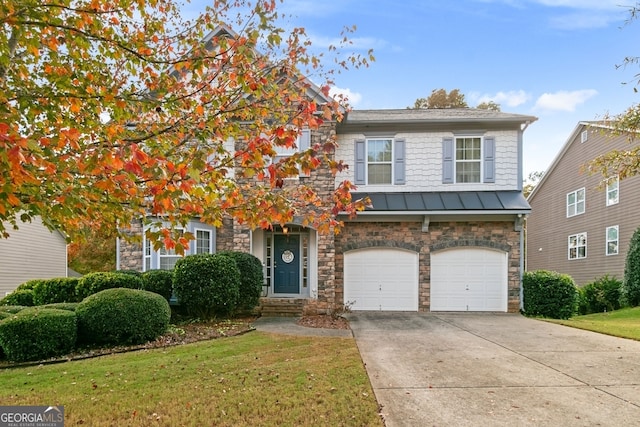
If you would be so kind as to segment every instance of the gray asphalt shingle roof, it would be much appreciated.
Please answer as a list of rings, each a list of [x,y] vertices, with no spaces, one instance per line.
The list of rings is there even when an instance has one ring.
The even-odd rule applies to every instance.
[[[391,192],[381,192],[377,193],[371,192],[353,193],[351,197],[355,200],[368,196],[374,206],[365,211],[382,212],[427,211],[527,211],[531,209],[521,192],[517,191],[466,191],[464,192],[409,192],[405,193]]]

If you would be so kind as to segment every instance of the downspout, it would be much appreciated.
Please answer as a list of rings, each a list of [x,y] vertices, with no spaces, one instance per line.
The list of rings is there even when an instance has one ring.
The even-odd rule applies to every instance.
[[[116,239],[116,270],[120,270],[120,239],[118,236]]]

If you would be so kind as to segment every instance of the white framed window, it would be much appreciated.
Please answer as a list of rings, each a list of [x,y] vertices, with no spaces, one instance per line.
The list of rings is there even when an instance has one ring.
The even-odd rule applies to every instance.
[[[272,163],[276,163],[299,152],[306,150],[310,147],[310,139],[311,135],[309,129],[303,129],[298,136],[294,147],[273,146],[273,147],[277,155],[272,159]],[[304,174],[301,170],[299,176],[309,176]]]
[[[618,225],[614,226],[606,227],[606,246],[605,250],[607,256],[612,255],[617,255],[619,251],[619,226]]]
[[[587,130],[583,130],[581,133],[581,143],[583,143],[587,141],[588,139],[588,132]]]
[[[479,137],[455,137],[455,182],[460,183],[477,183],[481,182],[482,160],[482,150],[481,143],[482,139]]]
[[[568,236],[568,259],[571,260],[579,259],[583,259],[587,257],[587,234],[585,231],[584,233],[580,233]]]
[[[187,233],[191,233],[195,239],[189,242],[189,248],[185,251],[184,256],[201,253],[215,253],[215,243],[216,235],[214,227],[194,219],[187,224],[186,228],[176,229],[182,234]],[[168,250],[163,246],[157,251],[153,249],[153,244],[143,235],[143,245],[142,249],[143,261],[143,270],[146,271],[157,269],[174,269],[176,262],[183,256],[177,254],[173,249]]]
[[[174,249],[168,249],[163,245],[158,252],[159,256],[159,269],[165,270],[169,270],[173,269],[176,263],[183,255],[177,255]],[[183,235],[184,233],[184,229],[178,229],[178,234]]]
[[[611,177],[607,180],[606,195],[606,206],[616,205],[619,201],[619,177],[617,176],[615,177]]]
[[[195,254],[209,253],[213,253],[213,246],[212,231],[210,230],[201,229],[195,228]]]
[[[570,217],[585,213],[585,188],[580,189],[575,191],[567,194],[567,217]]]
[[[389,138],[381,138],[377,139],[367,139],[367,183],[371,185],[382,184],[392,184],[393,170],[393,139]]]

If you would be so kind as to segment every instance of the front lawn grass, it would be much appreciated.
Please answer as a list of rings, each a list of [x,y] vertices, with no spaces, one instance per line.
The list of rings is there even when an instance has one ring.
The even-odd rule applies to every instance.
[[[377,403],[353,338],[296,337],[270,334],[255,331],[244,335],[171,347],[118,354],[71,362],[0,370],[0,405],[64,405],[65,425],[122,426],[382,426]]]
[[[556,320],[544,319],[560,324],[601,333],[640,341],[640,307],[626,308],[610,312],[576,316],[566,320]]]

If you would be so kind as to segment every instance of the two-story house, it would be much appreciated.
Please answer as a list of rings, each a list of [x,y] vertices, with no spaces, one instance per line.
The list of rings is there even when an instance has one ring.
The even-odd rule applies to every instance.
[[[189,253],[211,252],[223,249],[244,250],[262,259],[265,270],[265,301],[296,301],[308,311],[325,311],[347,305],[354,310],[424,311],[517,311],[520,307],[521,279],[524,241],[522,231],[523,219],[531,210],[522,193],[523,132],[536,117],[485,110],[469,109],[419,109],[350,111],[341,123],[327,122],[318,131],[302,132],[298,146],[324,141],[335,133],[339,146],[334,155],[349,164],[350,168],[334,177],[324,168],[288,181],[285,185],[294,185],[302,181],[313,184],[318,191],[330,194],[342,180],[348,179],[357,185],[356,198],[368,196],[373,205],[355,218],[341,218],[345,223],[339,234],[323,233],[302,225],[302,220],[267,230],[246,228],[230,220],[217,229],[195,221],[189,227],[197,237]],[[177,255],[163,250],[155,252],[145,241],[138,246],[120,242],[118,248],[118,269],[171,268]]]
[[[613,135],[602,122],[579,122],[543,177],[529,197],[532,213],[527,219],[527,270],[531,271],[541,269],[555,271],[570,275],[580,287],[607,274],[623,280],[626,255],[632,234],[640,225],[640,193],[639,189],[640,177],[633,177],[620,181],[617,176],[612,176],[606,181],[601,174],[590,174],[585,171],[586,164],[601,155],[615,149],[626,150],[630,148],[627,135]]]

